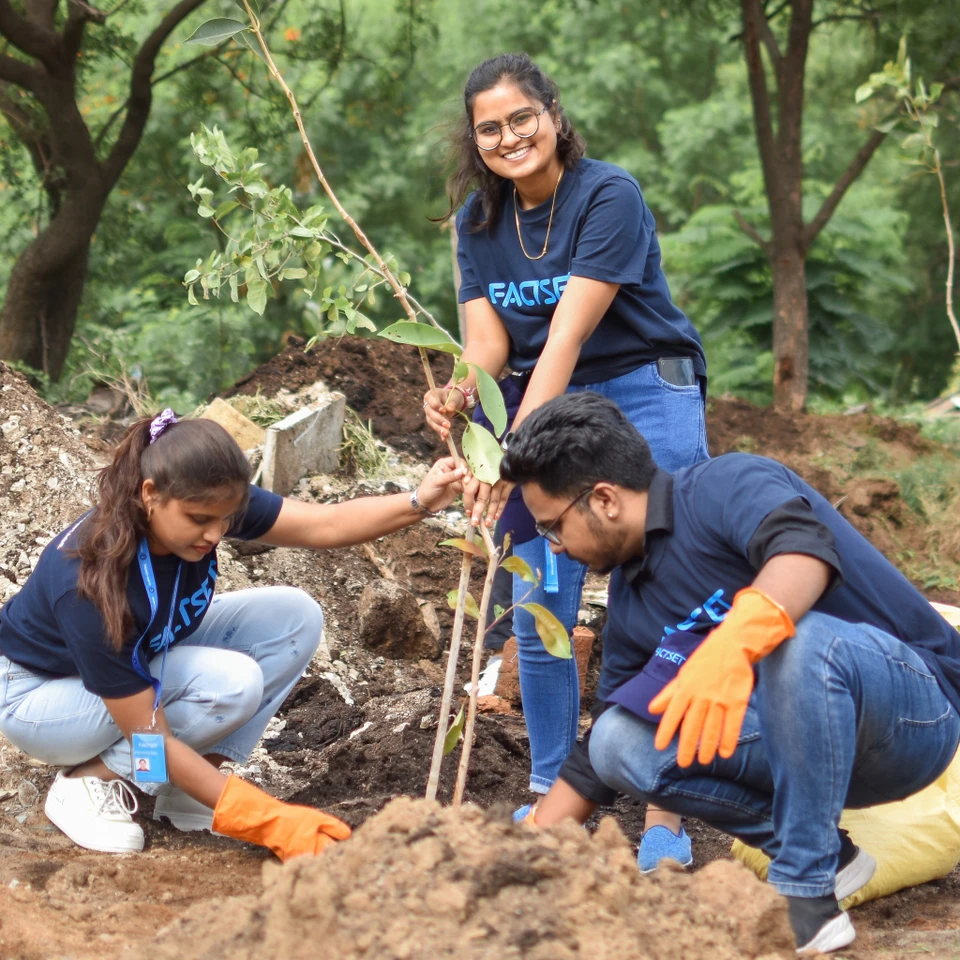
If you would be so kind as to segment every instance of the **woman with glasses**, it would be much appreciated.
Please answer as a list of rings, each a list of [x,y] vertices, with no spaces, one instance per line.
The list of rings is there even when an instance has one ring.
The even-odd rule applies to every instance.
[[[469,75],[464,92],[464,114],[453,135],[458,166],[448,185],[452,205],[443,220],[456,216],[461,283],[459,298],[467,313],[463,358],[498,378],[508,366],[512,374],[501,382],[513,430],[537,407],[564,392],[590,390],[612,398],[648,440],[658,463],[669,472],[707,457],[704,421],[705,358],[697,330],[671,299],[663,271],[654,220],[635,179],[621,168],[585,157],[585,144],[562,109],[558,87],[523,53],[485,60]],[[531,615],[519,608],[513,616],[520,663],[520,685],[532,756],[530,790],[546,794],[577,739],[579,687],[575,660],[553,659],[542,646]],[[514,553],[543,574],[534,594],[515,576],[514,596],[546,605],[570,631],[576,622],[586,569],[563,554],[562,522],[539,535],[511,483],[476,487],[471,520],[512,530]],[[651,870],[662,856],[692,863],[689,840],[676,818],[655,810],[649,815],[641,851],[641,867]],[[475,373],[468,380],[427,393],[423,404],[429,424],[445,439],[452,416],[476,404]]]

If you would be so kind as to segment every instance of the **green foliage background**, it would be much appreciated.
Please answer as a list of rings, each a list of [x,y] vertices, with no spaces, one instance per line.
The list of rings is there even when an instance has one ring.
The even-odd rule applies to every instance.
[[[734,208],[762,226],[765,206],[750,107],[735,18],[697,16],[673,5],[627,0],[396,0],[280,0],[262,5],[279,65],[297,94],[321,164],[344,202],[381,250],[389,250],[412,276],[411,291],[452,330],[456,330],[449,233],[427,218],[445,213],[443,134],[460,109],[462,82],[477,61],[505,50],[526,50],[559,82],[567,111],[588,141],[589,155],[621,165],[636,176],[658,221],[670,287],[705,337],[713,393],[730,391],[763,402],[770,398],[771,277],[763,256],[732,220]],[[287,183],[300,209],[326,202],[309,168],[284,98],[253,54],[236,50],[183,71],[158,84],[147,134],[108,206],[96,236],[77,337],[62,382],[50,388],[52,397],[83,397],[96,378],[111,370],[146,377],[156,399],[186,409],[225,386],[279,349],[287,332],[310,336],[322,331],[324,313],[295,285],[281,285],[262,318],[224,298],[189,306],[180,280],[195,261],[223,242],[213,225],[199,218],[186,187],[203,173],[188,140],[201,124],[224,129],[233,147],[257,146],[272,184]],[[813,398],[853,400],[879,394],[894,402],[931,398],[947,386],[956,349],[942,306],[947,253],[936,185],[932,178],[910,179],[893,140],[881,149],[817,242],[809,263]],[[854,105],[853,91],[894,52],[899,33],[909,31],[914,64],[943,64],[960,31],[957,5],[938,0],[926,5],[903,3],[898,16],[874,31],[844,20],[818,28],[811,47],[804,142],[810,216],[876,122],[876,105]],[[108,30],[91,30],[84,54],[84,113],[90,121],[105,122],[124,98],[125,58],[156,18],[145,0],[133,0]],[[41,192],[25,152],[5,127],[0,127],[0,294],[15,256],[46,216]],[[211,16],[238,16],[231,0],[215,0],[187,20],[158,62],[158,76],[198,54],[181,42]],[[947,161],[960,157],[956,100],[947,103],[937,139]],[[399,308],[383,293],[369,313],[381,326],[399,318]],[[960,206],[960,176],[955,165],[946,171],[955,218]],[[336,283],[341,264],[331,260],[327,282]],[[345,241],[348,228],[330,221]]]

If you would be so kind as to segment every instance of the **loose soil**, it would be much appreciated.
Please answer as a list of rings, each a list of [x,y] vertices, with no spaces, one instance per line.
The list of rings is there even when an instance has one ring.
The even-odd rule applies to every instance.
[[[0,741],[0,958],[114,958],[145,950],[149,956],[355,956],[428,958],[435,956],[561,958],[590,950],[600,957],[788,957],[781,911],[769,889],[728,861],[729,840],[700,822],[686,823],[694,842],[695,874],[638,877],[634,857],[645,808],[621,799],[613,812],[628,841],[606,824],[594,836],[572,828],[549,837],[509,825],[509,810],[526,801],[529,751],[522,715],[480,714],[466,798],[485,810],[457,818],[435,806],[390,800],[424,795],[445,665],[439,660],[387,659],[361,645],[356,604],[366,584],[386,570],[420,599],[434,603],[445,641],[452,621],[444,596],[456,583],[459,559],[437,543],[451,532],[440,520],[426,522],[373,544],[374,558],[360,547],[320,554],[234,543],[221,551],[221,590],[290,582],[316,597],[325,611],[325,644],[242,773],[283,798],[318,805],[360,829],[354,839],[313,861],[278,866],[264,850],[207,835],[183,834],[151,819],[152,802],[144,797],[140,819],[147,833],[147,850],[136,858],[100,855],[77,849],[46,821],[41,806],[54,772]],[[864,414],[851,417],[783,417],[725,397],[712,401],[708,420],[712,453],[742,448],[782,459],[826,494],[866,534],[906,571],[934,535],[881,470],[862,490],[864,452],[879,448],[890,463],[907,462],[932,449],[912,428]],[[44,542],[85,508],[98,456],[71,425],[40,401],[22,378],[0,366],[0,589],[8,597],[29,573]],[[307,357],[296,343],[236,387],[248,394],[295,390],[322,375],[392,446],[423,458],[441,450],[421,425],[422,372],[417,353],[382,340],[321,342]],[[853,915],[859,939],[843,956],[856,959],[960,956],[960,875],[859,907]],[[327,501],[383,490],[376,482],[317,476],[302,483],[296,496]],[[448,801],[460,747],[445,761],[439,799]],[[955,582],[927,595],[950,603],[960,600]],[[598,629],[603,609],[586,603],[583,620]],[[469,676],[468,642],[459,662],[458,689]],[[598,666],[595,655],[588,673],[588,709]],[[437,380],[446,376],[448,357],[434,358]]]

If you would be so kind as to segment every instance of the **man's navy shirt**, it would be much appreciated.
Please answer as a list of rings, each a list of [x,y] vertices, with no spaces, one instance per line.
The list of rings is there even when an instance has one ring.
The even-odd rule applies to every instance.
[[[80,560],[73,554],[86,516],[49,542],[21,591],[9,600],[0,613],[0,653],[29,670],[54,677],[79,676],[88,692],[107,698],[128,696],[148,688],[148,684],[132,667],[132,648],[151,622],[151,609],[136,558],[130,566],[126,594],[134,620],[134,633],[119,654],[108,642],[100,612],[92,602],[76,594]],[[218,568],[216,550],[197,562],[183,562],[173,627],[176,643],[196,632],[212,600]],[[253,540],[266,534],[275,524],[282,505],[282,497],[252,485],[247,511],[227,533],[230,538]],[[158,614],[145,644],[149,657],[160,651],[162,632],[167,622],[179,557],[151,555],[158,593]]]
[[[812,609],[851,623],[871,624],[900,639],[924,660],[953,706],[960,712],[960,635],[930,605],[908,580],[815,490],[789,469],[770,459],[744,454],[729,454],[668,474],[658,470],[649,490],[644,557],[621,566],[611,575],[598,700],[619,702],[641,716],[657,721],[645,711],[650,698],[675,676],[688,656],[725,615],[738,591],[750,585],[763,565],[778,554],[795,553],[818,557],[834,570],[833,584]],[[582,745],[566,763],[560,775],[586,796],[590,793]]]
[[[485,297],[495,309],[510,336],[509,368],[517,372],[531,372],[543,350],[556,306],[571,275],[621,285],[610,307],[582,349],[570,383],[580,385],[605,382],[662,357],[690,357],[698,376],[707,375],[701,340],[690,320],[672,301],[662,267],[654,218],[644,201],[637,181],[619,167],[583,158],[574,169],[565,171],[558,189],[546,254],[539,260],[529,260],[521,250],[513,208],[513,185],[505,182],[501,198],[501,217],[492,231],[476,228],[479,210],[476,194],[471,194],[457,218],[458,259],[461,272],[460,303]],[[552,200],[548,200],[534,208],[518,211],[524,246],[535,257],[544,247]]]

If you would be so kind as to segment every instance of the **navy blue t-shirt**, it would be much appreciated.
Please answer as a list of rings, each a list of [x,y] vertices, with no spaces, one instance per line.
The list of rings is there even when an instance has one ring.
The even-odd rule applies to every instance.
[[[786,467],[770,459],[746,454],[728,454],[672,474],[659,473],[650,493],[645,558],[617,569],[611,577],[599,697],[624,702],[614,691],[646,667],[657,690],[667,683],[698,644],[724,617],[738,591],[752,583],[761,567],[774,556],[790,552],[816,556],[834,569],[834,584],[811,609],[851,623],[868,623],[903,641],[925,661],[951,703],[960,711],[960,635],[930,605],[917,589],[821,495]]]
[[[582,349],[570,383],[580,385],[605,382],[662,357],[690,357],[699,376],[707,375],[701,340],[692,323],[672,301],[661,265],[661,253],[652,213],[645,204],[637,181],[618,166],[584,158],[573,170],[566,170],[559,186],[546,255],[540,260],[530,260],[521,251],[514,214],[512,184],[505,183],[501,202],[502,216],[492,231],[476,228],[477,196],[472,193],[457,217],[458,259],[461,272],[460,303],[487,297],[508,331],[511,344],[508,366],[517,373],[532,371],[544,347],[555,308],[571,275],[621,285],[610,307]],[[551,199],[534,208],[518,211],[524,246],[534,257],[542,250],[550,217]]]
[[[751,585],[763,565],[777,555],[795,553],[818,557],[835,571],[831,587],[811,609],[851,623],[867,623],[899,638],[924,660],[952,705],[960,712],[960,635],[930,605],[914,586],[815,490],[785,466],[766,458],[739,453],[724,455],[669,474],[658,470],[649,490],[644,555],[616,569],[610,578],[607,621],[603,636],[603,657],[595,716],[613,701],[656,724],[661,717],[648,714],[648,702],[674,677],[691,653],[724,617],[738,591]],[[559,775],[582,795],[599,803],[611,803],[615,793],[601,783],[591,767],[585,742],[580,742],[565,763]]]
[[[95,604],[76,593],[80,559],[73,555],[85,516],[48,543],[22,589],[0,610],[0,652],[10,660],[30,670],[55,677],[79,676],[88,692],[107,698],[130,696],[149,687],[132,666],[132,648],[150,624],[152,635],[144,642],[148,658],[158,652],[172,601],[178,606],[174,618],[174,643],[185,639],[197,630],[212,600],[218,571],[216,549],[198,562],[183,562],[177,598],[172,596],[179,557],[150,555],[158,590],[158,613],[151,626],[151,609],[136,559],[130,567],[126,592],[135,624],[132,637],[118,654],[106,638],[102,617]],[[251,541],[266,534],[275,524],[282,505],[282,497],[252,485],[247,510],[226,536]]]

